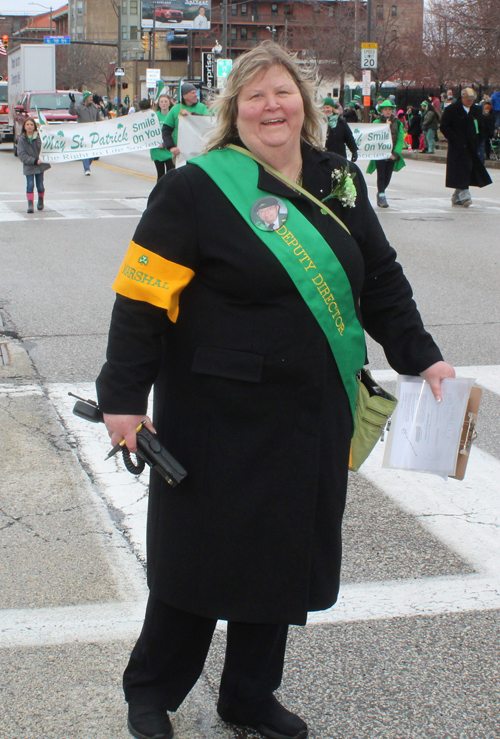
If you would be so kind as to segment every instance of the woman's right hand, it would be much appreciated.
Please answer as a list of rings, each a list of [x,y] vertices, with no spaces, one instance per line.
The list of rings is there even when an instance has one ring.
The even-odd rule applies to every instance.
[[[171,152],[173,156],[177,156],[180,154],[180,150],[177,146],[171,148],[170,151]]]
[[[144,420],[146,426],[152,433],[156,433],[150,418],[146,415],[130,415],[108,414],[104,413],[103,418],[113,447],[124,439],[129,452],[136,452],[136,429]]]

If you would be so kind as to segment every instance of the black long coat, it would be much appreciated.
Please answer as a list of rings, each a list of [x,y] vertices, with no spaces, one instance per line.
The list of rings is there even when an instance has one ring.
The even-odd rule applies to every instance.
[[[148,582],[153,595],[176,607],[202,616],[249,622],[305,624],[308,611],[329,608],[337,599],[341,554],[341,524],[345,501],[348,459],[352,422],[347,396],[326,338],[283,267],[203,170],[192,164],[166,174],[154,189],[133,241],[196,273],[180,296],[178,322],[169,322],[163,309],[118,295],[112,317],[107,358],[97,382],[100,407],[107,413],[144,413],[150,385],[154,382],[154,425],[161,439],[189,472],[178,488],[170,489],[154,472],[151,478],[148,519]],[[356,208],[343,208],[336,200],[332,206],[351,229],[352,237],[306,198],[296,194],[259,167],[259,187],[263,192],[290,199],[326,238],[346,270],[367,331],[384,345],[391,364],[398,372],[416,374],[442,358],[437,346],[424,330],[407,281],[369,203],[362,173],[352,164],[358,192]],[[346,164],[339,156],[303,147],[303,186],[320,199],[331,191],[331,170]]]
[[[445,108],[442,115],[440,129],[448,142],[446,177],[445,187],[460,189],[467,189],[471,186],[483,187],[491,183],[491,179],[486,169],[478,156],[478,148],[481,141],[481,120],[482,112],[479,105],[473,104],[467,114],[461,99]]]
[[[353,155],[357,152],[357,146],[352,132],[346,120],[341,116],[339,116],[335,128],[328,126],[325,147],[327,151],[335,153],[346,158],[346,145]]]

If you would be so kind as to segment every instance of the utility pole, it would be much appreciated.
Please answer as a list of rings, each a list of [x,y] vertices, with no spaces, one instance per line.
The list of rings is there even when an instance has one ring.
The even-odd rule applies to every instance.
[[[222,57],[227,59],[228,33],[228,15],[227,13],[228,9],[227,0],[223,0],[221,5],[222,23]]]
[[[371,43],[372,21],[372,0],[367,0],[367,37],[366,41]]]
[[[118,29],[117,52],[118,59],[117,63],[117,67],[122,67],[122,21],[121,4],[121,0],[118,0]],[[121,102],[121,75],[117,81],[117,111],[119,106]]]
[[[154,0],[152,8],[153,12],[152,40],[151,59],[151,67],[155,69],[155,58],[156,36],[156,1]]]

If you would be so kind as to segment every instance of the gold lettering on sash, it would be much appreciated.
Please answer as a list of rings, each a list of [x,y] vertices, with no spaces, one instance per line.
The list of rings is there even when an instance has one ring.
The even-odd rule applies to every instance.
[[[318,272],[316,276],[310,278],[323,299],[340,334],[343,335],[345,327],[340,311],[329,286],[323,278],[322,274]],[[316,266],[305,250],[287,227],[283,224],[280,228],[275,231],[287,245],[293,247],[293,252],[295,256],[300,257],[299,263],[310,262],[307,266],[303,265],[306,272],[311,269],[317,269]]]

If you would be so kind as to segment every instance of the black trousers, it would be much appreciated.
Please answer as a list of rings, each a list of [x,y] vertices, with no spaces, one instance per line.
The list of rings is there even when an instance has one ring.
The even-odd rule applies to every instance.
[[[172,159],[169,159],[164,161],[160,161],[154,160],[155,165],[157,173],[157,181],[168,171],[176,167]]]
[[[390,182],[394,168],[395,160],[391,159],[385,160],[376,160],[377,180],[377,193],[384,193]]]
[[[207,656],[217,620],[202,617],[179,610],[150,596],[148,602],[143,629],[133,650],[123,680],[126,701],[171,711],[177,710],[200,676]],[[288,629],[287,624],[256,624],[229,622],[227,629],[227,640],[224,666],[220,684],[220,696],[242,709],[257,704],[267,698],[281,685]]]

